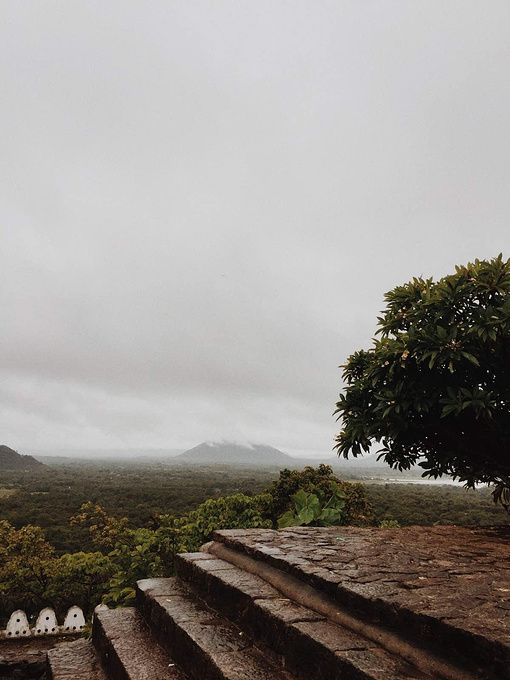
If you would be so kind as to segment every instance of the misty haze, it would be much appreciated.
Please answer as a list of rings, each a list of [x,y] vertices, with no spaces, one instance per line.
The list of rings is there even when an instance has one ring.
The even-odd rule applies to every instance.
[[[389,680],[510,680],[510,2],[501,0],[363,0],[86,0],[0,0],[0,309],[0,676],[14,680],[164,680]]]
[[[293,2],[157,3],[17,3],[6,0],[0,8],[2,108],[1,201],[2,305],[0,441],[18,451],[160,450],[185,451],[205,441],[241,441],[270,446],[304,458],[330,456],[338,427],[331,415],[342,384],[338,366],[355,350],[370,345],[385,292],[417,275],[439,277],[454,270],[454,265],[508,251],[510,200],[508,182],[510,151],[507,130],[510,98],[507,29],[510,10],[505,2],[474,3],[402,3]]]

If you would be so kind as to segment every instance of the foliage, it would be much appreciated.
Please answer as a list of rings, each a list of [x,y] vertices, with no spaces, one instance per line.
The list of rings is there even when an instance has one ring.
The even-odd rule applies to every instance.
[[[291,508],[293,495],[300,489],[315,493],[316,488],[325,493],[331,492],[332,484],[345,494],[341,523],[360,525],[373,523],[373,511],[369,502],[366,497],[363,484],[349,482],[339,479],[334,473],[331,466],[321,464],[316,468],[309,466],[300,471],[285,469],[280,471],[278,479],[274,481],[268,489],[268,493],[272,499],[270,507],[270,515],[275,523],[282,514]]]
[[[272,521],[263,516],[268,511],[271,499],[267,494],[250,497],[240,493],[222,498],[208,500],[179,521],[180,539],[185,543],[187,551],[196,551],[204,543],[210,540],[214,531],[222,529],[267,528],[272,528]]]
[[[0,490],[0,519],[7,519],[16,529],[31,523],[44,529],[47,540],[54,546],[57,554],[80,551],[109,550],[114,544],[97,546],[89,527],[97,522],[82,522],[69,524],[69,517],[81,515],[80,507],[89,502],[94,506],[99,505],[107,515],[119,521],[126,517],[128,528],[147,526],[157,514],[169,514],[177,518],[188,513],[210,498],[214,499],[239,493],[250,496],[262,493],[278,474],[278,467],[220,466],[195,466],[172,463],[105,460],[52,459],[58,461],[38,471],[5,471],[0,466],[0,483],[10,492],[4,496]],[[89,515],[93,516],[93,509],[89,509]]]
[[[55,570],[56,559],[54,549],[45,539],[43,531],[38,527],[29,525],[17,530],[5,521],[0,521],[0,591],[2,606],[11,607],[15,602],[29,610],[39,607],[43,601]]]
[[[114,571],[113,566],[109,558],[99,553],[90,554],[84,553],[66,554],[57,559],[53,547],[45,540],[43,532],[39,527],[29,525],[18,530],[3,520],[0,524],[0,591],[2,606],[0,612],[0,618],[4,619],[9,609],[21,607],[31,615],[50,603],[58,611],[62,612],[74,603],[81,606],[86,615],[91,613],[93,608],[99,601]]]
[[[78,521],[88,523],[96,544],[105,546],[117,537],[113,549],[108,556],[115,568],[102,602],[110,606],[132,606],[135,598],[134,586],[139,579],[169,575],[172,571],[175,552],[194,552],[211,537],[214,530],[227,528],[271,527],[271,522],[261,515],[270,498],[262,496],[248,497],[241,493],[223,498],[210,499],[184,517],[160,516],[152,522],[154,529],[142,528],[134,530],[127,528],[126,521],[110,518],[100,506],[84,505]]]
[[[374,508],[376,523],[380,526],[381,522],[396,520],[402,526],[430,526],[434,525],[481,526],[505,525],[510,527],[510,517],[492,502],[490,489],[486,487],[478,489],[466,489],[461,486],[436,484],[426,485],[414,484],[368,483],[366,487],[366,493]]]
[[[112,462],[110,468],[98,464],[52,468],[50,474],[0,471],[2,482],[15,495],[0,500],[0,517],[16,518],[12,522],[0,521],[0,618],[3,626],[12,610],[21,607],[33,616],[44,606],[51,605],[62,614],[71,604],[80,604],[88,615],[100,600],[113,607],[133,604],[135,580],[147,577],[172,575],[175,553],[195,550],[210,539],[213,530],[226,528],[274,527],[279,517],[292,507],[292,497],[301,489],[308,499],[311,493],[329,499],[333,482],[345,493],[342,524],[386,524],[397,521],[403,526],[414,524],[510,524],[510,519],[491,504],[489,490],[467,491],[461,488],[406,485],[349,483],[338,479],[329,466],[282,471],[272,484],[276,471],[234,467],[228,468],[141,467],[135,464],[123,467]],[[26,520],[36,516],[48,527],[42,530]],[[82,496],[90,494],[91,502],[85,503]],[[115,507],[115,518],[106,508]],[[209,493],[219,497],[202,500]],[[74,517],[72,525],[68,524],[71,513]]]
[[[396,520],[391,519],[387,519],[381,521],[378,526],[382,529],[387,528],[401,528],[401,527],[400,523]]]
[[[115,566],[112,560],[100,552],[88,553],[79,552],[71,554],[64,554],[53,565],[52,577],[45,594],[46,602],[52,602],[56,609],[66,609],[72,604],[79,605],[87,616],[91,614],[95,606],[99,604],[105,590],[108,586],[115,571]]]
[[[504,507],[508,514],[510,514],[510,486],[501,484],[498,484],[493,492],[494,501],[500,503]]]
[[[88,527],[93,541],[98,546],[112,547],[116,544],[122,542],[126,542],[130,540],[132,533],[128,528],[128,521],[126,517],[119,520],[109,516],[100,506],[91,502],[89,502],[81,506],[81,513],[70,518],[70,524],[81,524]]]
[[[307,525],[310,526],[329,526],[340,525],[342,522],[344,502],[345,495],[333,481],[328,494],[316,487],[311,492],[307,492],[301,489],[290,497],[295,507],[282,515],[278,522],[278,528]]]
[[[111,607],[124,606],[133,606],[135,599],[135,585],[138,580],[145,578],[159,577],[165,575],[160,554],[161,547],[158,538],[158,534],[146,529],[133,530],[128,543],[117,543],[113,551],[109,552],[109,557],[115,566],[115,572],[109,582],[107,591],[103,598],[103,603]]]
[[[340,454],[357,456],[369,450],[374,442],[383,443],[379,453],[391,467],[404,470],[419,462],[425,474],[436,478],[447,473],[473,487],[476,482],[488,482],[507,488],[510,484],[510,260],[504,261],[501,255],[490,261],[479,261],[456,268],[456,273],[438,280],[418,278],[385,294],[387,306],[378,321],[380,337],[368,351],[360,350],[349,357],[343,371],[346,386],[337,405],[336,413],[344,423],[336,445]]]

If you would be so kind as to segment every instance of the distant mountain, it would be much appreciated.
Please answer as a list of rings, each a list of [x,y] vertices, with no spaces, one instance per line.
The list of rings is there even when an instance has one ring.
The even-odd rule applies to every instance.
[[[217,463],[263,465],[286,465],[293,464],[294,459],[275,448],[269,446],[254,444],[239,444],[231,442],[204,442],[174,458],[174,462],[185,462],[207,464]]]
[[[0,445],[0,471],[7,470],[27,470],[45,467],[43,464],[31,456],[27,455],[22,455],[5,445]]]

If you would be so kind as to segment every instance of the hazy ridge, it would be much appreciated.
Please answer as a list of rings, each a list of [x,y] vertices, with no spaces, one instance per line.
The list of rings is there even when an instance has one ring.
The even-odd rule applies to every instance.
[[[29,455],[22,455],[5,445],[0,445],[0,470],[27,470],[44,467],[44,464]]]

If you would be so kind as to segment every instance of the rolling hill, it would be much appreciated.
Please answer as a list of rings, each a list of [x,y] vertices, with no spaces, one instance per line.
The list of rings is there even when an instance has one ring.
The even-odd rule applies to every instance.
[[[9,470],[29,470],[39,468],[45,468],[44,464],[38,461],[30,455],[22,455],[5,445],[0,445],[0,471]]]

